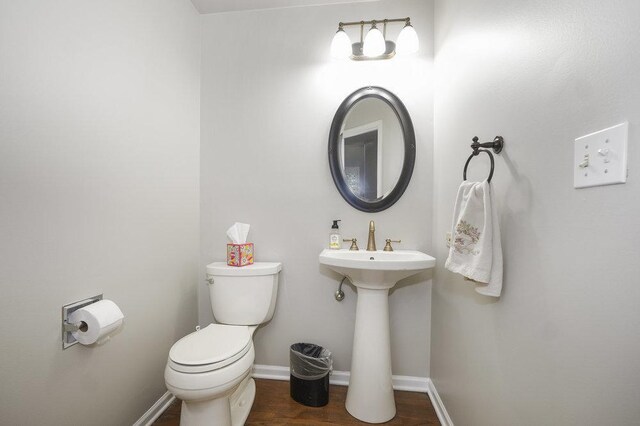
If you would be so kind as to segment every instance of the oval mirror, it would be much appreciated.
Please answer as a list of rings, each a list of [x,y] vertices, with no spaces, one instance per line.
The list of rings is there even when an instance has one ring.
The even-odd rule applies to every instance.
[[[329,163],[333,179],[339,192],[348,203],[359,210],[367,212],[377,212],[389,208],[401,197],[410,181],[415,161],[415,136],[413,126],[407,110],[399,98],[387,90],[379,87],[365,87],[354,92],[345,99],[339,107],[332,122],[329,138]]]

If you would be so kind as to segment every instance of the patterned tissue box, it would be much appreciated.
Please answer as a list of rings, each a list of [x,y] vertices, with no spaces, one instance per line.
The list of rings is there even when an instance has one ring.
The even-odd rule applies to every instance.
[[[246,243],[244,244],[227,244],[227,265],[232,266],[240,267],[250,265],[254,263],[254,247],[253,243]]]

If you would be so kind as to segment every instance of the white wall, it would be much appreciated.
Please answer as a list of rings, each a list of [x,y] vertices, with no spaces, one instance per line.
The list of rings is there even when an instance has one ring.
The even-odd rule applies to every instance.
[[[0,422],[7,425],[74,424],[132,424],[165,392],[163,372],[170,345],[196,325],[196,291],[198,246],[200,41],[199,18],[189,0],[135,1],[111,1],[106,2],[50,1],[0,2],[0,338],[2,344],[0,368]],[[63,351],[61,344],[61,305],[101,293],[117,302],[126,315],[124,330],[102,347],[89,348],[78,345]]]
[[[307,340],[328,347],[334,354],[336,370],[350,370],[356,294],[350,286],[342,303],[333,300],[339,276],[319,267],[317,254],[327,246],[331,219],[342,219],[343,237],[357,237],[365,246],[369,220],[375,220],[379,247],[387,237],[404,240],[400,247],[431,251],[432,201],[432,8],[431,1],[403,0],[211,15],[203,16],[201,199],[201,279],[199,285],[199,319],[202,326],[213,320],[204,277],[204,265],[214,260],[225,260],[226,228],[236,220],[252,224],[250,240],[255,243],[256,261],[282,261],[284,265],[274,319],[256,332],[257,364],[288,365],[289,344]],[[381,85],[402,98],[413,120],[417,139],[417,160],[412,180],[403,198],[389,210],[375,214],[364,214],[349,206],[337,192],[329,170],[327,149],[329,128],[337,107],[348,94],[366,85]],[[430,313],[430,276],[426,273],[401,282],[390,296],[393,364],[394,374],[427,376],[429,369]],[[332,61],[328,47],[340,21],[410,16],[422,42],[419,55],[378,62]],[[402,26],[389,27],[393,38]]]
[[[638,175],[638,117],[640,113],[640,34],[637,23],[640,7],[637,1],[502,1],[444,0],[436,2],[435,191],[436,214],[434,245],[438,263],[434,285],[431,375],[455,425],[637,425],[640,412],[638,404],[640,301],[638,249],[640,209]],[[452,206],[473,135],[489,140],[500,133],[506,140],[505,150],[497,160],[494,180],[500,212],[505,265],[504,294],[498,302],[476,294],[469,283],[443,269],[446,252],[443,238],[450,225]],[[577,137],[625,121],[630,121],[629,181],[624,185],[577,190],[573,188],[573,140]],[[487,169],[486,159],[472,162],[475,178],[482,178]]]

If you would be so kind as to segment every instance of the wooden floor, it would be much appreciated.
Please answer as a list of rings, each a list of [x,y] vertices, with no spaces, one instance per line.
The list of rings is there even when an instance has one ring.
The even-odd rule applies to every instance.
[[[361,422],[349,415],[344,406],[346,397],[347,387],[330,385],[329,402],[327,406],[317,408],[304,406],[292,400],[289,394],[289,382],[269,380],[256,379],[256,397],[248,419],[246,425],[341,425],[365,425],[369,423]],[[421,425],[441,425],[426,393],[395,391],[395,397],[397,412],[395,418],[384,424],[389,425],[404,425],[408,426]],[[180,410],[180,401],[176,400],[153,425],[160,426],[179,426]]]

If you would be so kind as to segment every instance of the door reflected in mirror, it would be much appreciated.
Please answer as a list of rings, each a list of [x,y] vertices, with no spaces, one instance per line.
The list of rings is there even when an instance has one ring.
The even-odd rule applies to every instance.
[[[404,143],[402,131],[398,118],[390,106],[382,100],[377,98],[366,98],[355,104],[349,111],[344,121],[343,128],[341,133],[339,153],[341,168],[346,183],[351,192],[360,199],[367,201],[375,201],[384,198],[396,185],[400,176],[404,159]]]

